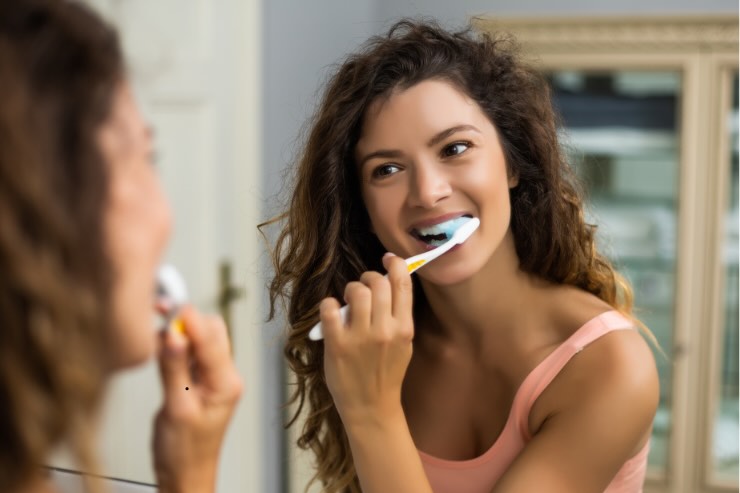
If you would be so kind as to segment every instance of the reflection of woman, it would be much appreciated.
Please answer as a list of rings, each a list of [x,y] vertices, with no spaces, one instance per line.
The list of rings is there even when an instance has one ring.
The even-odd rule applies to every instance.
[[[92,425],[108,378],[113,371],[138,364],[154,354],[156,341],[152,326],[155,271],[170,232],[170,213],[151,164],[152,138],[138,111],[127,83],[116,34],[95,15],[76,2],[53,0],[25,0],[0,3],[0,312],[0,492],[52,492],[42,477],[41,467],[51,450],[61,444],[69,445],[84,470],[95,470]],[[241,384],[230,357],[227,337],[222,321],[187,308],[182,313],[188,338],[170,333],[162,336],[160,362],[165,398],[155,426],[154,452],[160,491],[213,491],[222,437],[240,393]],[[198,377],[194,383],[187,367],[192,364]]]
[[[290,334],[285,352],[297,379],[296,399],[309,407],[299,445],[312,449],[317,459],[317,477],[329,491],[400,492],[636,492],[642,490],[651,426],[658,399],[658,380],[653,357],[631,316],[631,290],[594,246],[594,227],[584,223],[582,201],[558,145],[555,119],[544,80],[520,62],[509,41],[445,31],[433,24],[404,21],[348,58],[329,82],[298,166],[294,194],[277,247],[273,300],[285,293],[289,299]],[[469,240],[424,268],[411,280],[400,257],[409,257],[442,243],[446,231],[468,216],[478,217],[482,224]],[[307,332],[321,318],[326,342],[307,341]],[[339,320],[339,299],[350,305],[348,324]],[[372,271],[388,270],[388,279]]]

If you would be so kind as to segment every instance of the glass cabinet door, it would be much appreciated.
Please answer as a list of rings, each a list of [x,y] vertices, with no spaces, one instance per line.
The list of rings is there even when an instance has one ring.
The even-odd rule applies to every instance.
[[[730,89],[732,96],[726,100],[731,104],[723,108],[722,115],[726,120],[723,130],[728,134],[726,140],[729,148],[722,151],[729,167],[725,185],[727,196],[722,227],[724,240],[721,246],[720,258],[724,289],[721,293],[719,304],[724,329],[719,355],[719,382],[714,409],[713,426],[711,441],[711,478],[722,483],[737,481],[739,472],[738,463],[740,459],[738,438],[740,431],[738,424],[738,344],[738,319],[740,315],[738,309],[738,225],[739,218],[738,209],[738,75],[735,71]]]
[[[681,76],[679,72],[663,71],[622,71],[596,72],[572,71],[551,71],[548,76],[553,92],[553,100],[562,117],[562,141],[572,165],[581,179],[587,194],[587,221],[597,225],[597,244],[600,251],[609,257],[621,274],[626,277],[634,289],[635,314],[652,331],[665,354],[655,351],[661,386],[660,405],[654,424],[649,461],[651,469],[664,471],[668,463],[672,379],[671,370],[676,277],[676,254],[678,211],[679,144]]]
[[[570,161],[582,180],[586,193],[587,219],[597,226],[597,245],[634,288],[635,314],[652,332],[661,348],[654,351],[660,379],[660,404],[654,421],[648,476],[644,486],[645,493],[729,493],[738,491],[738,344],[738,37],[738,15],[715,15],[614,17],[520,17],[507,19],[492,15],[478,19],[475,26],[488,33],[512,32],[533,64],[548,76],[555,105],[561,113],[562,142]]]

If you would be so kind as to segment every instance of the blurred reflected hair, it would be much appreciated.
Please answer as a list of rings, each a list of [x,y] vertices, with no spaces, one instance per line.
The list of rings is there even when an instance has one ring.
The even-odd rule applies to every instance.
[[[623,313],[632,316],[632,290],[594,245],[595,226],[585,223],[581,192],[559,145],[557,128],[559,123],[552,106],[549,87],[542,75],[522,61],[515,41],[509,35],[476,33],[471,29],[451,33],[433,22],[403,19],[394,25],[386,35],[371,38],[359,51],[348,57],[331,78],[308,130],[307,139],[294,172],[294,188],[285,214],[260,226],[282,223],[272,256],[276,272],[270,286],[271,318],[275,316],[277,304],[282,299],[290,326],[284,351],[295,378],[292,400],[296,410],[291,425],[303,411],[305,420],[297,445],[314,453],[316,474],[312,481],[320,480],[326,492],[361,492],[348,440],[325,381],[323,370],[323,344],[307,340],[308,331],[319,320],[319,302],[326,297],[342,298],[346,283],[358,279],[365,270],[380,270],[384,249],[372,232],[362,199],[354,152],[361,133],[364,115],[372,103],[426,80],[446,81],[476,102],[498,131],[509,174],[518,177],[518,185],[510,191],[511,225],[521,269],[553,283],[574,285],[595,295]],[[424,295],[415,279],[414,312],[425,306]]]
[[[63,0],[16,0],[0,2],[0,400],[0,491],[13,492],[32,482],[54,447],[68,445],[82,470],[95,471],[92,423],[101,398],[106,377],[107,333],[110,329],[110,264],[105,254],[103,216],[108,188],[108,173],[97,143],[97,133],[112,107],[113,96],[125,73],[117,34],[95,14],[78,2]]]

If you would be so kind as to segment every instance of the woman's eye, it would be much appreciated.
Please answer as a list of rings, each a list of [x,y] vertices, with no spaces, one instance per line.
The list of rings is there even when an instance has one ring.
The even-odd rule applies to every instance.
[[[444,147],[442,154],[445,157],[452,157],[463,153],[470,147],[470,143],[466,142],[455,142]]]
[[[399,166],[392,164],[385,164],[380,166],[379,166],[372,171],[372,176],[376,178],[381,178],[389,176],[395,173],[399,170]]]

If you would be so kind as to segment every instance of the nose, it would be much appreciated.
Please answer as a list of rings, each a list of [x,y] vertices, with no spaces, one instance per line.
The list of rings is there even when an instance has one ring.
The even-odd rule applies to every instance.
[[[421,163],[413,167],[408,200],[410,206],[415,207],[429,208],[433,207],[450,195],[452,189],[449,178],[444,170],[432,163]]]

